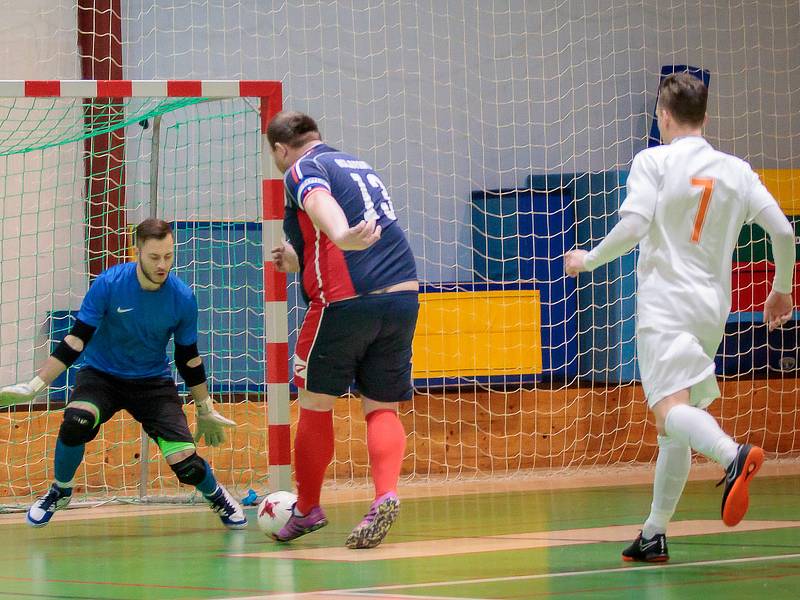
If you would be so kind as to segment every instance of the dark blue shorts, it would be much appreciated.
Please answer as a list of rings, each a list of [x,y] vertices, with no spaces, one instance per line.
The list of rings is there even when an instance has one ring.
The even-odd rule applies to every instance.
[[[297,342],[294,358],[294,384],[307,391],[337,396],[343,395],[354,382],[360,393],[367,398],[378,401],[393,402],[411,399],[413,394],[411,371],[412,344],[419,308],[418,293],[413,291],[362,296],[334,303],[327,306],[312,302],[306,314]]]

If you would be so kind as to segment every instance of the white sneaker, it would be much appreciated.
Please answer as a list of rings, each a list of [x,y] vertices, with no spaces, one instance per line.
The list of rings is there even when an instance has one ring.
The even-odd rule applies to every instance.
[[[221,484],[219,484],[212,495],[204,496],[209,503],[213,511],[216,512],[223,524],[230,529],[241,529],[246,527],[247,521],[241,506]]]
[[[26,516],[27,522],[34,527],[42,527],[48,524],[55,511],[66,507],[71,502],[72,488],[62,488],[53,483],[47,493],[32,504]]]

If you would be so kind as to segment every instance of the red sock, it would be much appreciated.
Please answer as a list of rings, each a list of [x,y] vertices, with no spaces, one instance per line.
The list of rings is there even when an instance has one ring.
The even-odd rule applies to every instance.
[[[380,409],[369,413],[366,417],[367,429],[367,442],[371,471],[377,498],[390,491],[396,491],[406,444],[406,438],[404,428],[395,411],[390,409]]]
[[[315,411],[301,408],[297,430],[294,442],[294,451],[295,473],[298,491],[298,499],[296,509],[300,514],[306,514],[314,507],[320,504],[320,496],[326,470],[333,457],[334,451],[334,439],[332,411]]]

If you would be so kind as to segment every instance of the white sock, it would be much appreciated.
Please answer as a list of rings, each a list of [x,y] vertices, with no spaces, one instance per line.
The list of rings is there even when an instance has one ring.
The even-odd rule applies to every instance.
[[[714,418],[705,411],[685,404],[678,404],[671,409],[665,419],[665,430],[668,436],[691,447],[698,452],[727,468],[736,457],[738,450],[738,445],[735,441],[722,431]]]
[[[657,534],[665,534],[667,525],[674,513],[688,477],[691,464],[691,450],[689,446],[670,437],[658,435],[658,442],[659,450],[656,464],[651,511],[642,529],[642,537],[648,539]]]

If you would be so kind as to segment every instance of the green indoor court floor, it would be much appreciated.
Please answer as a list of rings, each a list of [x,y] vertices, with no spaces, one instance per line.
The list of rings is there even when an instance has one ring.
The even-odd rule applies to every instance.
[[[751,511],[738,528],[726,529],[719,520],[720,489],[711,481],[689,481],[669,535],[671,562],[661,565],[632,564],[621,561],[620,550],[635,536],[650,504],[650,485],[548,490],[532,481],[530,490],[496,492],[488,482],[482,492],[404,498],[400,518],[385,542],[379,549],[355,551],[341,547],[347,534],[365,510],[366,502],[344,502],[327,505],[330,526],[287,545],[268,541],[255,525],[254,508],[247,509],[251,524],[245,531],[225,531],[211,512],[203,507],[84,508],[57,513],[49,526],[38,530],[27,526],[21,513],[0,516],[3,558],[0,562],[0,598],[29,599],[60,598],[85,599],[343,599],[454,599],[597,598],[680,599],[800,598],[800,475],[758,477],[751,489]]]

